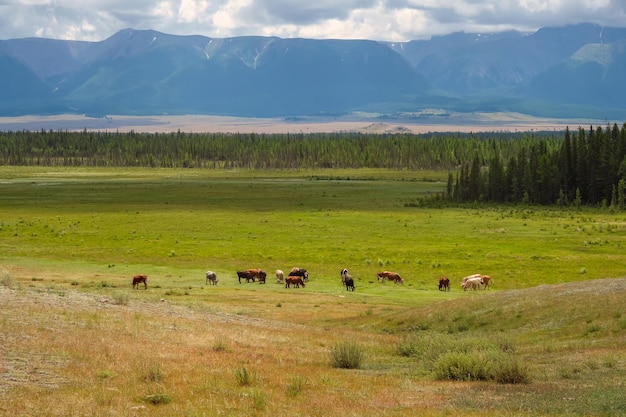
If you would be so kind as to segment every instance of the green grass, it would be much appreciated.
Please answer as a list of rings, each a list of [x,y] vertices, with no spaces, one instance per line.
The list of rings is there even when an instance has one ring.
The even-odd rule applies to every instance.
[[[220,173],[210,171],[84,170],[24,170],[23,177],[19,175],[21,168],[3,168],[0,174],[9,178],[0,184],[2,218],[0,222],[1,249],[4,257],[99,264],[129,275],[128,265],[150,269],[153,275],[172,271],[214,269],[229,280],[238,269],[260,266],[270,272],[296,265],[307,267],[315,279],[336,280],[340,268],[348,267],[364,290],[382,268],[400,272],[411,289],[431,288],[439,275],[448,275],[455,286],[463,276],[477,272],[493,275],[495,288],[504,289],[621,275],[624,257],[622,243],[626,234],[626,216],[605,212],[503,207],[467,209],[419,209],[404,206],[406,199],[443,188],[443,184],[422,180],[433,173],[357,171],[352,173],[321,172],[274,173]],[[189,277],[190,284],[198,279]]]

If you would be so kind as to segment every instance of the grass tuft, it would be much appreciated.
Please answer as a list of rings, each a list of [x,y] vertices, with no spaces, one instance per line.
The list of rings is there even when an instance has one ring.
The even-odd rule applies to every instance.
[[[252,373],[251,373],[244,367],[240,368],[242,369],[236,369],[235,372],[235,377],[239,385],[244,386],[249,386],[253,384],[254,380],[256,380],[256,375]]]
[[[335,368],[350,369],[360,369],[364,358],[364,350],[362,346],[355,342],[348,341],[344,342],[336,343],[331,346],[330,357],[331,366]]]
[[[16,284],[16,282],[14,278],[11,273],[6,269],[4,268],[0,270],[0,284],[5,287],[10,288],[14,288]]]
[[[140,373],[141,379],[147,382],[152,382],[157,383],[162,381],[164,377],[164,373],[162,369],[160,364],[155,362],[148,362],[143,364]]]
[[[295,396],[299,394],[303,388],[306,382],[305,378],[302,377],[298,375],[291,378],[287,386],[287,393],[291,396]]]

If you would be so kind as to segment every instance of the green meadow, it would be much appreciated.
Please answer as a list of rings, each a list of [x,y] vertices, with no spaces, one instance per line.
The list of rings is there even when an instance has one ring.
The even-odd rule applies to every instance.
[[[388,170],[242,171],[189,169],[0,167],[0,294],[5,305],[0,316],[1,370],[8,388],[0,389],[1,415],[135,415],[145,409],[152,415],[563,415],[626,415],[623,383],[626,371],[626,213],[607,209],[488,205],[436,208],[420,206],[419,199],[445,190],[448,172]],[[515,352],[515,360],[506,359],[521,377],[498,381],[474,371],[460,376],[445,373],[459,357],[435,355],[435,346],[456,345],[464,357],[477,350],[480,364],[499,362],[483,344],[505,346],[504,352]],[[366,353],[359,370],[335,370],[326,360],[330,348],[349,339]],[[307,268],[311,278],[305,288],[287,289],[275,283],[274,271]],[[15,379],[17,364],[28,360],[58,376],[60,382],[43,384],[45,377]],[[461,291],[462,277],[477,273],[492,276],[491,290]],[[268,283],[239,284],[236,270],[261,267],[268,272]],[[397,271],[405,280],[405,286],[377,282],[376,273],[383,270]],[[339,271],[347,267],[355,279],[356,291],[349,294],[341,284]],[[72,308],[75,297],[100,297],[111,309],[85,301],[87,307]],[[132,275],[148,274],[148,289],[132,290]],[[204,283],[207,269],[217,272],[219,283],[215,288]],[[438,278],[450,277],[451,292],[437,291]],[[64,364],[58,367],[41,358],[45,352]]]

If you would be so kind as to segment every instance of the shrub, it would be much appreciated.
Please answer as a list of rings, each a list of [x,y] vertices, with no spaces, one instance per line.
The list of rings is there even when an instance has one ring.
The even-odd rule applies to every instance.
[[[360,369],[364,356],[363,348],[358,344],[354,342],[343,342],[341,343],[335,343],[331,348],[330,356],[331,362],[331,366],[336,368],[351,369]]]
[[[492,372],[489,368],[489,364],[479,354],[473,353],[448,352],[441,355],[434,363],[434,368],[437,379],[444,380],[453,380],[470,381],[487,380],[491,379]]]

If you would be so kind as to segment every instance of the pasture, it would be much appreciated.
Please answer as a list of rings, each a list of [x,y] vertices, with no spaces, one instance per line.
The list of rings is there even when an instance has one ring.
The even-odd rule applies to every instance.
[[[454,416],[623,415],[626,411],[623,395],[626,372],[626,213],[584,209],[494,206],[435,209],[415,207],[415,198],[443,190],[448,173],[380,170],[270,171],[21,168],[0,166],[0,414],[5,415],[181,416],[224,415],[393,415]],[[438,371],[453,359],[443,347],[477,358],[478,366],[501,361],[522,368],[524,383],[500,383],[488,378],[442,378]],[[335,369],[329,362],[334,347],[353,342],[365,355],[358,369]],[[275,283],[274,270],[306,267],[311,277],[305,288],[288,288]],[[492,276],[491,290],[462,292],[461,278],[476,273]],[[236,270],[262,267],[267,273],[267,284],[238,283]],[[406,284],[379,283],[376,274],[384,270],[399,272]],[[347,267],[355,280],[356,292],[347,292],[338,274]],[[147,288],[131,289],[133,275],[147,274]],[[450,277],[451,292],[437,291],[440,276]],[[216,271],[219,285],[205,285],[205,271]]]

